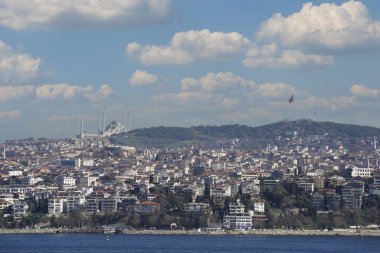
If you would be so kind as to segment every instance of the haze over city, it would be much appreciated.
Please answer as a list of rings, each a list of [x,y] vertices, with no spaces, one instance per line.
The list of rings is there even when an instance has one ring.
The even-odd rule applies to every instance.
[[[22,0],[18,1],[0,0],[0,126],[3,140],[27,137],[71,137],[75,135],[78,116],[84,120],[85,131],[96,132],[99,112],[105,111],[108,120],[122,121],[123,112],[131,111],[132,128],[166,125],[170,126],[217,125],[236,123],[256,126],[286,119],[311,118],[322,121],[331,121],[380,127],[380,118],[376,117],[380,108],[380,85],[378,77],[380,42],[380,3],[376,1],[274,1],[231,1],[219,0],[199,1],[142,0],[136,1],[66,1]],[[295,99],[291,104],[288,100],[292,93]]]

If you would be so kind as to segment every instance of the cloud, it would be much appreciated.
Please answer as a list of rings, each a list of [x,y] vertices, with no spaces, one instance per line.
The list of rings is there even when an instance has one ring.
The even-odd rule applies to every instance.
[[[233,111],[226,113],[221,114],[221,118],[225,121],[227,121],[231,123],[231,124],[237,122],[245,122],[249,121],[253,119],[257,120],[258,119],[268,119],[274,117],[273,113],[265,109],[257,107],[253,108],[249,108],[246,110]]]
[[[211,32],[206,29],[201,30],[192,30],[184,32],[179,32],[174,35],[170,43],[166,45],[152,45],[144,46],[137,43],[136,42],[128,44],[126,51],[129,58],[136,59],[142,63],[148,65],[173,64],[188,64],[198,60],[220,59],[244,52],[248,50],[252,43],[251,41],[239,33],[235,32],[228,33],[218,32]]]
[[[181,79],[181,89],[184,91],[192,91],[207,92],[222,93],[226,90],[229,90],[229,93],[233,93],[242,96],[246,95],[250,98],[254,97],[269,98],[279,98],[288,97],[292,94],[299,96],[305,96],[309,93],[304,90],[299,90],[294,86],[283,82],[269,83],[264,83],[260,84],[252,80],[248,80],[240,76],[238,76],[230,72],[223,72],[213,73],[211,72],[198,79],[188,77]]]
[[[25,85],[27,86],[0,86],[0,101],[5,101],[22,98],[22,97],[33,94],[34,90],[34,86],[30,85]]]
[[[228,109],[232,108],[236,106],[240,103],[240,99],[236,98],[227,98],[220,94],[213,93],[200,91],[183,91],[176,93],[170,93],[158,95],[154,97],[154,101],[158,103],[173,104],[178,109],[179,106],[189,106],[193,109],[199,106],[203,108],[206,107],[209,109]]]
[[[207,93],[195,91],[182,91],[184,92],[174,93],[170,93],[158,95],[154,97],[154,100],[158,102],[174,102],[175,104],[179,104],[200,103],[209,102],[213,100],[217,97],[215,94]]]
[[[129,80],[129,83],[133,86],[139,86],[150,85],[156,83],[158,79],[157,75],[153,74],[150,73],[146,71],[136,70],[132,75]]]
[[[254,80],[249,80],[230,72],[221,72],[215,73],[211,72],[197,79],[192,77],[186,77],[181,80],[181,92],[176,92],[158,95],[155,97],[155,101],[175,104],[180,105],[188,105],[190,104],[195,106],[199,104],[205,105],[206,104],[211,107],[228,109],[243,103],[249,105],[258,98],[269,100],[266,98],[287,98],[283,100],[286,101],[291,94],[295,94],[298,96],[303,96],[307,95],[307,92],[302,90],[298,90],[293,86],[289,84],[280,82],[274,83],[269,83],[257,84]],[[243,98],[248,99],[246,101],[241,98]]]
[[[95,103],[104,100],[111,96],[116,94],[116,92],[107,84],[103,84],[97,91],[93,92],[91,87],[91,91],[87,92],[86,91],[84,95],[90,102]]]
[[[304,4],[301,10],[288,16],[284,16],[278,12],[262,24],[256,36],[260,40],[267,40],[272,42],[276,42],[287,48],[301,48],[309,50],[323,50],[332,51],[350,49],[355,48],[365,50],[369,46],[379,47],[380,37],[380,22],[371,18],[365,5],[359,1],[349,1],[339,5],[332,3],[323,3],[320,5],[314,5],[311,3]]]
[[[10,111],[1,111],[0,114],[0,119],[3,120],[10,119],[14,119],[18,118],[21,114],[21,111],[17,110],[12,110]]]
[[[168,21],[171,17],[171,0],[130,0],[126,1],[114,0],[68,0],[62,1],[40,0],[20,0],[16,1],[10,0],[0,0],[0,25],[16,30],[43,29],[54,29],[92,27],[131,28]]]
[[[226,109],[231,108],[239,104],[240,102],[240,100],[236,98],[224,98],[220,101],[219,105],[221,105],[219,106]]]
[[[77,122],[78,120],[78,119],[86,121],[95,121],[97,118],[97,116],[91,115],[54,115],[47,118],[48,123],[49,122],[55,122],[53,123],[65,122]]]
[[[276,52],[265,52],[261,55],[257,57],[248,57],[243,60],[243,65],[247,67],[253,68],[260,67],[283,68],[292,67],[302,68],[329,65],[334,62],[334,58],[331,56],[320,55],[314,54],[305,54],[298,50],[285,50],[280,53],[276,55]]]
[[[34,58],[27,54],[18,53],[14,51],[11,47],[0,41],[0,83],[15,84],[24,83],[39,77],[39,68],[42,61],[38,58]]]
[[[59,98],[68,99],[72,98],[78,95],[79,94],[81,94],[92,91],[92,87],[89,86],[85,87],[75,85],[63,84],[50,84],[48,85],[43,85],[36,88],[36,97],[39,99],[45,99],[50,100]]]
[[[273,98],[282,97],[287,97],[291,95],[292,94],[296,93],[296,88],[293,86],[285,83],[279,82],[277,83],[268,83],[260,84],[254,92],[254,94],[259,95],[262,97],[275,97]]]
[[[239,76],[237,76],[230,72],[219,72],[217,73],[209,73],[199,79],[195,79],[191,77],[186,77],[181,80],[181,86],[182,90],[187,90],[200,89],[204,91],[210,91],[227,89],[234,88],[253,88],[256,82],[247,80]]]
[[[107,84],[102,85],[99,90],[95,91],[92,86],[83,86],[64,84],[48,84],[46,85],[42,85],[36,88],[35,93],[36,98],[42,100],[46,100],[65,99],[63,100],[71,99],[82,96],[86,98],[91,102],[97,102],[101,100],[105,99],[115,93]]]
[[[353,85],[350,89],[351,93],[358,96],[371,97],[376,97],[380,96],[380,89],[373,89],[369,88],[362,84],[355,84],[357,85]]]
[[[296,105],[298,109],[313,108],[324,108],[329,109],[333,111],[339,109],[341,109],[353,106],[357,104],[357,101],[355,97],[347,96],[334,97],[326,98],[319,98],[312,96],[307,97],[307,98],[299,100],[299,101]]]

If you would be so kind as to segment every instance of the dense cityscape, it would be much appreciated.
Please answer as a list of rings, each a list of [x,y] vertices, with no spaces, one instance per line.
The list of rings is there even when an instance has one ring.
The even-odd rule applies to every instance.
[[[331,230],[338,228],[361,228],[378,229],[380,222],[380,171],[376,136],[362,141],[370,146],[361,150],[348,150],[339,140],[330,142],[330,146],[322,141],[326,135],[302,136],[296,131],[289,131],[273,138],[281,139],[281,145],[268,144],[265,148],[253,150],[241,149],[239,143],[243,141],[237,138],[223,141],[223,145],[216,148],[191,146],[173,149],[159,148],[139,148],[111,144],[109,136],[119,133],[129,134],[123,124],[113,122],[97,134],[87,134],[78,128],[78,135],[71,139],[40,139],[7,140],[2,147],[2,158],[0,164],[0,227],[23,229],[62,228],[78,228],[103,232],[120,232],[137,229],[164,230],[197,230],[212,231],[266,229],[298,229]]]
[[[380,235],[380,92],[379,73],[380,35],[380,1],[360,0],[264,0],[196,0],[186,1],[164,0],[0,0],[0,253],[101,253],[105,252],[226,253],[279,253],[329,252],[340,253],[379,253]]]

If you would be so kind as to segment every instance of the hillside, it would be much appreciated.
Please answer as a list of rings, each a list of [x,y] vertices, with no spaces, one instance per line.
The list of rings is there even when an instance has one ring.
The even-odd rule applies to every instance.
[[[252,147],[275,143],[276,136],[285,138],[297,131],[296,135],[302,138],[319,135],[334,139],[338,139],[347,143],[355,144],[360,139],[373,138],[373,136],[380,136],[380,129],[373,127],[344,124],[329,122],[318,122],[310,120],[298,120],[296,121],[283,121],[257,127],[251,127],[243,125],[204,126],[196,126],[187,128],[183,127],[155,127],[132,130],[126,134],[113,135],[111,138],[112,143],[128,145],[139,147],[165,147],[180,146],[197,145],[210,146],[214,145],[219,146],[234,139],[245,140],[245,146],[252,144]]]

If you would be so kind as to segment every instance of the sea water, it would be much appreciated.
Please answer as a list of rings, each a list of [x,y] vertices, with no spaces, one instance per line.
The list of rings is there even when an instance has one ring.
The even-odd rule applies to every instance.
[[[92,234],[28,234],[22,235],[18,234],[16,235],[0,235],[0,252],[13,253],[62,253],[66,252],[89,253],[100,253],[107,252],[111,253],[128,252],[139,252],[186,253],[233,252],[242,253],[281,252],[285,253],[296,252],[304,252],[311,253],[315,252],[334,253],[356,253],[361,252],[372,253],[380,253],[380,237],[366,237],[354,236],[350,237],[336,236],[221,236],[204,236],[182,235],[114,235]]]

